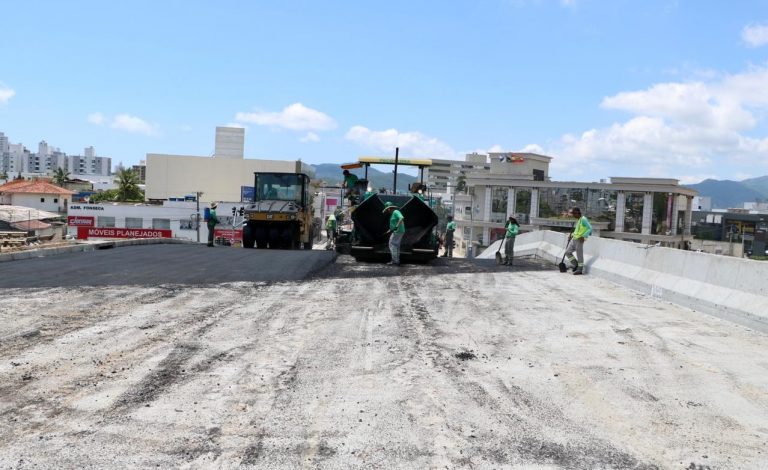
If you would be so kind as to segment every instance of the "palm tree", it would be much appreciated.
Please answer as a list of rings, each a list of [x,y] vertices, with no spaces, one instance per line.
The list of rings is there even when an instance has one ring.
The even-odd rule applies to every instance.
[[[131,169],[121,169],[117,174],[117,190],[118,200],[123,201],[136,201],[145,199],[143,193],[139,187],[139,178],[136,172]]]
[[[68,171],[65,170],[59,167],[54,171],[53,182],[57,185],[63,187],[69,179],[70,175]]]

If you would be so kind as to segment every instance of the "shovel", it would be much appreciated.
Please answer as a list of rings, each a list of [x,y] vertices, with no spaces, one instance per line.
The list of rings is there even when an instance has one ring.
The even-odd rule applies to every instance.
[[[504,256],[500,254],[500,251],[504,243],[504,239],[502,239],[500,243],[499,248],[495,254],[495,257],[497,265],[502,265],[504,262]]]
[[[567,248],[566,246],[566,251],[564,251],[564,253],[560,263],[559,262],[558,267],[561,273],[566,273],[568,268],[564,262],[564,261],[566,254]]]

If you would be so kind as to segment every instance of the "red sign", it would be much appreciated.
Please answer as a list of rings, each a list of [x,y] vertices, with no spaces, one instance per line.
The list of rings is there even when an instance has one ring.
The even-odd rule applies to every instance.
[[[100,238],[172,238],[172,231],[163,229],[137,229],[123,228],[101,227],[78,227],[77,239]]]
[[[507,229],[495,228],[491,228],[490,231],[490,239],[491,243],[492,243],[497,240],[502,239],[505,237]]]
[[[87,227],[93,227],[95,224],[95,217],[91,216],[68,216],[67,220],[68,226]]]
[[[338,205],[338,201],[337,198],[326,198],[326,206],[330,207],[332,206],[336,206]]]
[[[235,241],[242,241],[242,229],[237,230],[229,229],[214,229],[214,238],[222,238]]]

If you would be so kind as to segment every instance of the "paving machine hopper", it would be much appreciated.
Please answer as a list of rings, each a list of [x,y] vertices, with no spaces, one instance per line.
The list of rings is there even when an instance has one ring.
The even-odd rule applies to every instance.
[[[387,195],[379,194],[365,200],[352,211],[351,217],[354,223],[354,228],[351,235],[350,252],[358,261],[386,261],[390,259],[388,243],[389,215],[382,213],[385,202],[391,202],[397,206],[403,215],[406,231],[401,244],[401,261],[423,262],[435,259],[438,255],[438,241],[434,230],[438,222],[438,218],[434,211],[423,201],[416,197],[403,195]]]

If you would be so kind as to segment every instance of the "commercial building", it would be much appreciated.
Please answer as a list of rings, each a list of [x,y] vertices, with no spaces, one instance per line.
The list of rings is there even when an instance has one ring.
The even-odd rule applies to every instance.
[[[68,208],[67,218],[68,234],[74,237],[82,239],[138,238],[177,238],[205,242],[208,236],[207,224],[201,219],[198,227],[197,220],[198,203],[194,201],[163,201],[161,204],[99,203],[98,204],[80,203],[71,203]],[[230,243],[242,241],[242,216],[238,213],[243,204],[236,202],[220,202],[217,209],[217,217],[220,221],[215,234],[216,238],[223,239]],[[201,203],[199,207],[201,214],[205,206]]]
[[[236,146],[229,139],[237,133],[226,132],[227,128],[217,128],[216,139],[227,139],[227,142],[216,142],[216,148],[228,150],[223,158],[216,154],[212,157],[204,156],[158,154],[150,153],[146,155],[146,179],[145,198],[150,201],[161,201],[193,194],[201,193],[200,199],[204,202],[217,201],[241,201],[241,186],[253,186],[255,172],[278,172],[315,174],[312,167],[298,160],[267,160],[245,159],[241,149],[239,155],[232,151]],[[243,129],[237,129],[242,136]]]
[[[681,186],[676,179],[650,178],[611,178],[609,182],[554,182],[549,179],[548,167],[551,157],[534,154],[508,153],[491,153],[486,162],[488,169],[466,171],[462,176],[467,189],[451,196],[458,229],[456,235],[456,254],[474,253],[503,236],[505,222],[509,216],[515,216],[524,231],[547,229],[563,231],[571,229],[574,220],[567,216],[569,209],[577,205],[591,221],[595,236],[682,248],[687,248],[693,237],[690,230],[693,198],[698,194],[695,190]],[[475,153],[471,155],[476,168],[481,165]]]

